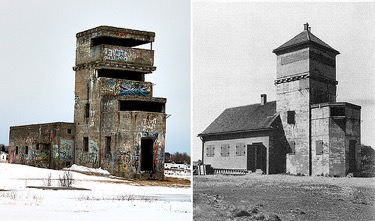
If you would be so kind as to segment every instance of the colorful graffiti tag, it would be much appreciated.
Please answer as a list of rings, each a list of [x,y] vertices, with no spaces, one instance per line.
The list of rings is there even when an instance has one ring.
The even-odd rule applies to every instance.
[[[97,164],[98,160],[98,146],[96,142],[91,140],[89,142],[89,149],[87,153],[82,152],[79,157],[79,161],[83,164]],[[83,151],[83,148],[82,149]]]
[[[73,159],[72,154],[73,156],[73,151],[74,141],[72,140],[67,140],[63,139],[61,140],[60,153],[60,160],[71,160]]]
[[[145,64],[149,65],[153,65],[153,55],[152,51],[142,49],[124,48],[106,48],[108,47],[104,48],[104,60],[112,61],[127,62],[133,62]]]
[[[151,92],[151,88],[152,84],[147,82],[131,81],[124,80],[118,79],[103,79],[103,84],[102,91],[101,89],[102,94],[118,96],[126,95],[137,96],[146,96],[150,95]]]

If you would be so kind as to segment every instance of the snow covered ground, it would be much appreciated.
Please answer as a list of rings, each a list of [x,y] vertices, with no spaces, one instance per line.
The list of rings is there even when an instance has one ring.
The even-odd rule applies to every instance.
[[[0,163],[0,211],[1,217],[7,218],[7,220],[36,220],[40,221],[45,220],[78,220],[82,221],[87,220],[102,220],[112,218],[126,220],[146,220],[150,219],[155,220],[192,220],[192,215],[191,188],[152,186],[142,186],[136,185],[131,181],[100,176],[92,176],[70,171],[74,180],[73,187],[89,189],[91,190],[47,190],[28,188],[26,186],[48,186],[48,178],[51,173],[51,186],[55,187],[59,186],[59,176],[63,177],[64,171],[45,169],[15,164]],[[74,170],[84,171],[88,168],[74,168]],[[101,170],[97,171],[85,171],[88,172],[95,172],[106,173],[106,171]]]

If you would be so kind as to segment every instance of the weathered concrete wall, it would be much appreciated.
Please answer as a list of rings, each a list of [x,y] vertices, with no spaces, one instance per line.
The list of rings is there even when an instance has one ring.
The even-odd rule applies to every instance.
[[[299,173],[309,175],[309,138],[310,134],[309,129],[309,116],[310,112],[309,103],[310,96],[309,87],[309,79],[303,79],[294,81],[277,84],[277,105],[276,109],[279,114],[288,143],[295,142],[295,153],[288,153],[286,157],[286,173],[296,174]],[[288,124],[287,119],[287,111],[295,111],[295,124]]]
[[[355,151],[356,170],[360,169],[360,150],[359,146],[360,142],[360,108],[347,103],[325,103],[327,104],[314,105],[312,108],[312,158],[313,160],[312,175],[346,176],[349,171],[349,145],[351,140],[356,142]],[[336,108],[341,107],[345,109],[343,116],[333,116],[331,113],[331,108]],[[317,153],[317,141],[323,141],[323,153],[321,154]]]
[[[313,108],[311,111],[311,121],[312,133],[311,137],[312,153],[312,175],[330,175],[330,161],[334,158],[338,157],[336,160],[340,161],[340,158],[342,158],[341,154],[331,148],[330,147],[331,143],[330,134],[330,108],[327,106],[319,108]],[[322,141],[323,145],[323,153],[319,153],[317,150],[317,142]]]
[[[163,179],[164,175],[163,171],[166,123],[165,104],[167,99],[151,97],[153,93],[152,82],[144,82],[144,75],[153,71],[154,54],[153,50],[140,49],[131,47],[139,44],[150,43],[154,41],[155,33],[125,29],[100,26],[77,34],[76,66],[73,68],[76,72],[75,103],[75,111],[74,115],[77,133],[75,139],[76,149],[75,159],[78,164],[90,167],[101,167],[116,175],[131,178],[144,178]],[[94,43],[98,37],[108,37],[105,43]],[[89,140],[87,150],[83,147],[85,139]],[[141,164],[147,161],[147,169],[143,170]],[[148,107],[156,104],[157,110]],[[100,69],[106,69],[105,73],[100,74]],[[151,148],[152,153],[144,153]],[[110,141],[110,147],[105,143]],[[131,109],[126,109],[128,105]]]
[[[11,127],[9,139],[10,144],[9,157],[9,162],[35,166],[45,168],[60,169],[73,164],[74,148],[74,135],[75,129],[73,123],[67,123],[57,122],[59,123],[39,124]]]

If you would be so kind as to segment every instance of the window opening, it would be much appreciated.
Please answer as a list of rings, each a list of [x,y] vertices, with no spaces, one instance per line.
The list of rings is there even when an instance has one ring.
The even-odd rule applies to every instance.
[[[316,143],[316,155],[322,155],[323,153],[323,141],[321,140],[317,140]]]
[[[163,113],[165,104],[164,103],[154,102],[136,101],[119,101],[119,106],[120,111],[137,111],[156,112]]]
[[[107,153],[111,152],[111,137],[110,136],[106,136],[106,151]]]
[[[290,124],[295,124],[295,111],[287,111],[287,123]]]
[[[289,144],[289,149],[288,153],[291,154],[295,154],[295,141],[290,141]]]
[[[89,118],[90,112],[90,105],[88,102],[85,106],[85,117],[86,119]]]
[[[107,69],[97,69],[98,77],[112,78],[129,80],[142,81],[144,81],[144,74],[140,72],[132,71],[119,70]]]
[[[89,144],[88,137],[84,137],[83,140],[84,151],[87,152],[88,152],[89,146]]]
[[[102,36],[100,37],[92,38],[92,46],[102,45],[102,44],[118,46],[129,47],[133,47],[141,45],[148,43],[147,41],[143,41],[134,39],[116,38],[107,36]]]

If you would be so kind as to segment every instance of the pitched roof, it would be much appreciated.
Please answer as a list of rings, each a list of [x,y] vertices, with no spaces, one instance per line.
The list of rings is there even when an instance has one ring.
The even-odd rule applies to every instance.
[[[279,54],[284,51],[296,47],[304,45],[315,45],[319,47],[323,47],[323,48],[336,54],[340,53],[311,33],[310,29],[307,22],[307,24],[305,24],[305,30],[300,33],[296,36],[282,45],[272,51],[274,53]]]
[[[276,101],[272,101],[263,105],[259,104],[261,103],[244,106],[228,108],[221,114],[201,133],[197,136],[201,136],[215,134],[235,132],[251,131],[258,130],[271,129],[271,124],[276,117]]]

